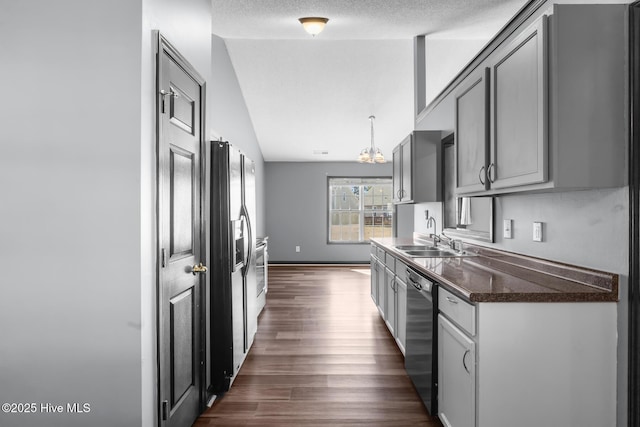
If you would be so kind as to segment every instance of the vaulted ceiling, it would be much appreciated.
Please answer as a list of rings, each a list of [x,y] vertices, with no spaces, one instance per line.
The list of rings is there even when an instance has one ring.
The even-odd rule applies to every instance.
[[[213,0],[213,33],[225,40],[265,161],[354,161],[361,149],[371,144],[369,115],[375,115],[375,143],[389,159],[392,148],[414,128],[413,69],[413,38],[417,35],[446,39],[490,39],[528,1],[520,0]],[[307,16],[320,16],[330,18],[323,32],[313,38],[304,31],[297,18]]]

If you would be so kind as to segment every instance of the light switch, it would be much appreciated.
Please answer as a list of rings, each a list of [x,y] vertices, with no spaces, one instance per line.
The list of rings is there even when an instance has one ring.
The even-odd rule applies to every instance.
[[[512,220],[510,219],[504,219],[503,222],[503,238],[508,239],[512,239]]]
[[[302,250],[301,249],[300,246],[295,246],[295,252],[298,253]]]
[[[542,222],[534,222],[533,225],[533,241],[538,242],[542,242]]]

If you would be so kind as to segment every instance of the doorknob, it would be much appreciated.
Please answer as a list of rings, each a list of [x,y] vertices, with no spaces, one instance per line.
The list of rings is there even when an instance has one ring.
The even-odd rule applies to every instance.
[[[194,265],[192,268],[192,274],[195,275],[198,273],[206,273],[208,269],[207,268],[205,265],[204,267],[202,263],[199,263],[199,265]]]
[[[178,98],[180,95],[172,90],[171,88],[168,92],[164,90],[161,90],[159,91],[160,95],[164,97],[164,96],[169,95],[174,98]]]

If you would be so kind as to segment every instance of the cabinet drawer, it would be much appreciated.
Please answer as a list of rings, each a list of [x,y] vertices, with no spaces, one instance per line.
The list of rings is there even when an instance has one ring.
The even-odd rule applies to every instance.
[[[370,253],[373,257],[377,257],[377,249],[378,249],[376,245],[375,244],[371,244],[370,249]]]
[[[386,252],[385,264],[387,268],[391,270],[392,273],[395,273],[395,267],[396,259],[391,254],[387,253]]]
[[[476,332],[476,307],[451,293],[444,288],[440,286],[438,301],[439,307],[439,311],[444,314],[452,321],[467,332],[472,336],[475,336]]]
[[[395,262],[395,274],[401,278],[404,282],[406,280],[407,272],[406,274],[407,269],[407,265],[405,263],[398,259],[396,259]]]
[[[377,250],[376,255],[378,259],[384,263],[385,261],[385,253],[384,249],[380,247],[376,247]]]

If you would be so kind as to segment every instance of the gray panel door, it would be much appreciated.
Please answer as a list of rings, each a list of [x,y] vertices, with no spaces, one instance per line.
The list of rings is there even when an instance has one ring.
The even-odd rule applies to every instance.
[[[547,180],[547,131],[546,36],[546,17],[544,16],[526,30],[504,49],[492,67],[491,111],[493,115],[491,123],[491,161],[487,174],[493,188],[501,188],[543,182]]]
[[[402,143],[401,149],[402,161],[402,194],[401,198],[403,202],[407,202],[413,200],[413,184],[412,180],[413,168],[413,157],[414,153],[413,146],[413,136],[410,136],[406,141]]]
[[[201,214],[200,161],[202,125],[203,82],[199,82],[185,67],[184,60],[172,49],[162,43],[158,67],[159,78],[158,119],[159,130],[158,145],[158,233],[159,250],[158,329],[159,393],[161,424],[167,426],[191,426],[201,411],[202,405],[201,389],[203,367],[202,344],[202,276],[193,272],[195,266],[202,261],[201,240]]]
[[[400,202],[402,198],[402,179],[401,170],[402,164],[401,149],[401,145],[397,145],[394,149],[392,153],[393,178],[392,182],[393,188],[393,202]]]
[[[455,103],[455,120],[456,192],[460,194],[488,189],[486,175],[486,169],[488,161],[488,92],[488,69],[483,69],[482,73],[478,73],[469,77],[468,82],[456,96]]]

